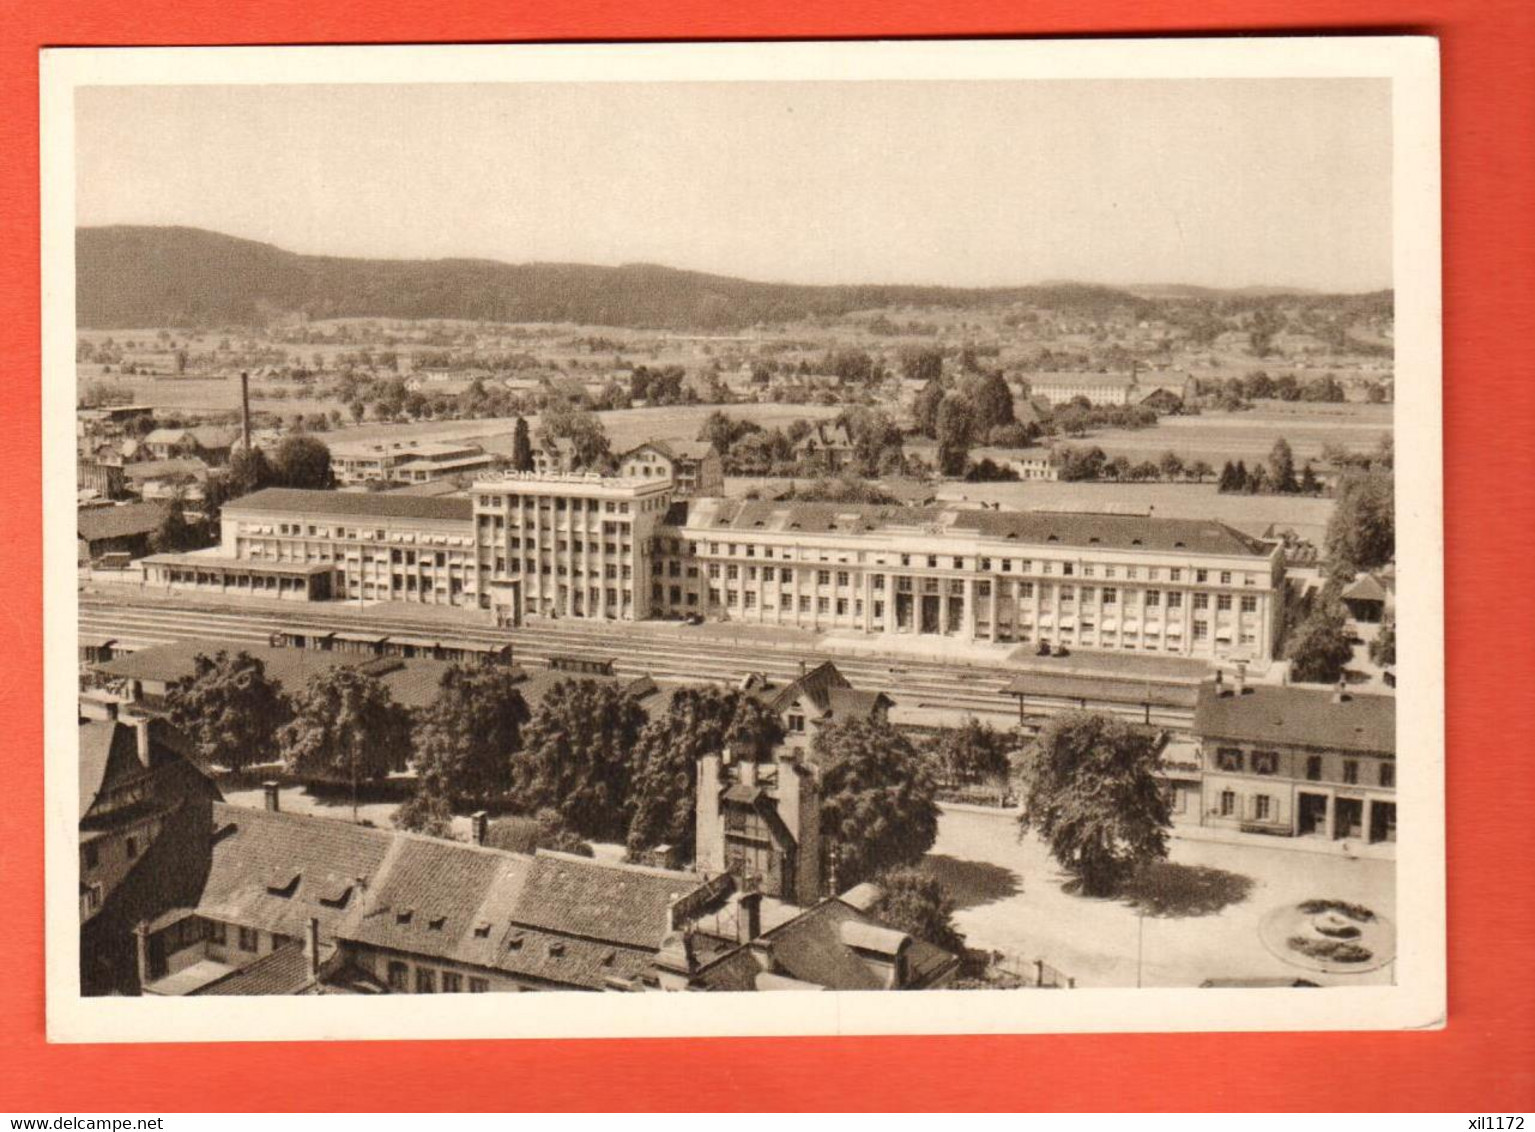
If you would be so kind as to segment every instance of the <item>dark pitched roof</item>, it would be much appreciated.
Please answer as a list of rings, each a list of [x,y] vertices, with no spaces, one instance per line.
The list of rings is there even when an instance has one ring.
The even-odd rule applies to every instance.
[[[155,479],[187,476],[199,480],[206,480],[209,470],[208,465],[203,461],[195,457],[181,457],[127,464],[122,468],[126,480],[137,482]]]
[[[1206,684],[1200,690],[1193,726],[1200,737],[1394,755],[1396,748],[1395,697],[1382,695],[1350,694],[1338,703],[1330,690],[1291,686],[1249,685],[1243,695],[1228,694],[1232,688]]]
[[[127,784],[138,778],[155,774],[178,763],[190,764],[191,750],[184,736],[166,720],[158,719],[148,720],[150,765],[145,767],[139,757],[137,727],[119,720],[91,720],[81,720],[79,727],[79,818],[85,818],[104,789]]]
[[[223,510],[226,515],[250,512],[337,516],[360,519],[373,518],[390,518],[473,521],[473,502],[467,497],[406,495],[395,492],[352,492],[283,488],[266,488],[228,503]]]
[[[214,832],[208,876],[197,905],[198,912],[212,918],[302,939],[310,918],[319,919],[322,938],[333,938],[345,919],[359,907],[381,871],[398,835],[341,821],[216,803],[213,807]]]
[[[308,956],[302,945],[295,943],[282,946],[252,963],[190,992],[191,996],[274,995],[289,995],[298,993],[313,985]]]
[[[518,925],[654,950],[666,933],[668,908],[672,898],[686,896],[705,882],[703,877],[693,874],[629,865],[618,865],[540,850],[526,880],[513,917]]]
[[[167,505],[159,501],[122,504],[110,507],[85,508],[78,511],[77,526],[79,538],[90,542],[149,534],[157,529],[167,513]]]
[[[1385,601],[1388,595],[1386,589],[1375,576],[1368,574],[1363,574],[1341,591],[1341,597],[1348,600]]]
[[[786,922],[763,933],[756,946],[770,948],[772,975],[807,984],[805,989],[856,990],[884,989],[885,983],[858,954],[859,950],[876,950],[883,955],[904,949],[908,986],[919,987],[927,985],[958,962],[956,957],[932,944],[899,933],[841,899],[827,899]],[[764,972],[749,943],[710,963],[699,972],[699,980],[708,991],[750,991],[760,989],[758,979]]]

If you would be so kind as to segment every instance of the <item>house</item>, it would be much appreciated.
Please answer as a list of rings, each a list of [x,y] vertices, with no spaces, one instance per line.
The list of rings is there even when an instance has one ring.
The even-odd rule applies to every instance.
[[[704,496],[724,494],[723,463],[713,444],[706,441],[661,440],[647,442],[619,456],[619,476],[629,478],[671,478],[677,496]]]
[[[958,973],[961,959],[944,949],[883,924],[867,911],[859,895],[866,885],[841,896],[817,902],[789,920],[762,931],[759,923],[761,894],[746,892],[739,899],[746,917],[745,942],[712,959],[700,955],[697,938],[674,932],[662,946],[657,962],[657,983],[662,989],[731,992],[768,991],[838,991],[935,989],[951,984]]]
[[[341,442],[331,446],[332,468],[337,484],[354,485],[376,482],[426,483],[452,476],[467,476],[491,471],[499,464],[499,458],[473,443],[417,440],[391,442]]]
[[[725,752],[711,752],[699,760],[695,823],[696,865],[710,875],[728,874],[747,887],[790,903],[811,904],[821,897],[822,877],[818,773],[796,748],[781,746],[768,753],[741,746]]]
[[[202,501],[209,474],[209,467],[202,459],[195,457],[179,457],[170,459],[146,461],[130,464],[122,469],[123,477],[130,488],[143,500],[168,500],[179,491],[187,502],[196,503]]]
[[[854,453],[852,441],[846,428],[839,424],[829,424],[823,421],[817,421],[812,424],[809,432],[793,445],[793,453],[796,459],[817,464],[829,471],[837,471],[851,462]]]
[[[731,882],[690,873],[597,861],[543,850],[531,855],[279,811],[273,790],[265,810],[213,803],[207,857],[200,886],[191,898],[137,925],[143,993],[166,995],[210,993],[344,994],[478,993],[547,990],[602,991],[612,983],[648,977],[665,938],[728,896]]]
[[[787,684],[776,686],[760,675],[747,678],[744,687],[778,714],[782,720],[785,734],[783,746],[802,756],[808,756],[816,737],[825,727],[854,718],[884,723],[894,702],[884,692],[871,692],[855,689],[832,661],[826,661],[811,669],[802,661],[800,674]]]
[[[116,506],[80,508],[77,515],[77,539],[80,562],[95,562],[107,554],[125,554],[134,560],[149,555],[151,538],[168,514],[168,506],[159,502],[120,503]]]
[[[1365,624],[1378,624],[1384,620],[1387,612],[1394,604],[1394,594],[1388,584],[1381,578],[1372,574],[1362,574],[1341,591],[1340,597],[1353,621]]]
[[[200,426],[187,428],[159,428],[152,431],[143,439],[152,460],[165,460],[182,456],[197,457],[211,464],[220,465],[227,463],[241,435],[237,429],[215,426]]]
[[[1053,449],[1009,449],[990,447],[971,449],[971,458],[978,462],[983,459],[988,459],[998,466],[1012,470],[1020,481],[1034,481],[1053,482],[1059,479],[1061,465]]]
[[[1291,686],[1247,685],[1239,669],[1234,683],[1221,679],[1201,687],[1194,720],[1202,767],[1201,825],[1280,835],[1356,841],[1373,845],[1396,841],[1396,717],[1394,696]]]
[[[542,436],[533,444],[534,471],[541,476],[552,476],[569,474],[577,470],[577,461],[575,444],[567,437],[552,437]]]
[[[79,799],[81,974],[83,993],[108,993],[135,985],[137,964],[129,936],[132,926],[163,904],[186,898],[199,882],[200,860],[211,828],[210,805],[222,799],[216,787],[195,764],[188,741],[165,720],[119,718],[115,703],[103,715],[83,712],[79,724]]]

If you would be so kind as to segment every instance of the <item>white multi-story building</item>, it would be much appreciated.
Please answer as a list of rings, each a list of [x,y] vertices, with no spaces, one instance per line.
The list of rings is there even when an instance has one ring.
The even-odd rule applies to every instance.
[[[1008,512],[960,508],[744,501],[714,497],[678,499],[671,479],[509,472],[477,481],[468,499],[268,489],[225,505],[221,548],[193,554],[153,556],[145,564],[152,584],[308,600],[404,601],[483,608],[505,623],[529,615],[633,620],[687,615],[815,630],[950,638],[1195,657],[1266,660],[1274,651],[1283,606],[1283,551],[1216,521],[1082,513]]]

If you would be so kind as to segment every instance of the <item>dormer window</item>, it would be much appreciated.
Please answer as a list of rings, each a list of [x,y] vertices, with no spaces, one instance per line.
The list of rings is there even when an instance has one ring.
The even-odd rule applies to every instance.
[[[406,908],[396,910],[395,915],[395,920],[398,925],[408,925],[412,922],[413,916],[413,909]]]

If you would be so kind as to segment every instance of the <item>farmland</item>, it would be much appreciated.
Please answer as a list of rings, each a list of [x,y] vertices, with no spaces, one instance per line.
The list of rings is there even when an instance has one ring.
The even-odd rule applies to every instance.
[[[1330,442],[1355,451],[1373,449],[1382,435],[1392,431],[1392,405],[1349,403],[1340,404],[1264,402],[1251,411],[1232,413],[1208,411],[1198,416],[1164,416],[1156,427],[1139,431],[1103,430],[1065,444],[1102,447],[1109,456],[1122,455],[1134,461],[1153,459],[1169,449],[1187,461],[1202,459],[1217,467],[1227,460],[1262,461],[1278,438],[1287,439],[1298,462],[1320,459],[1323,445]]]

